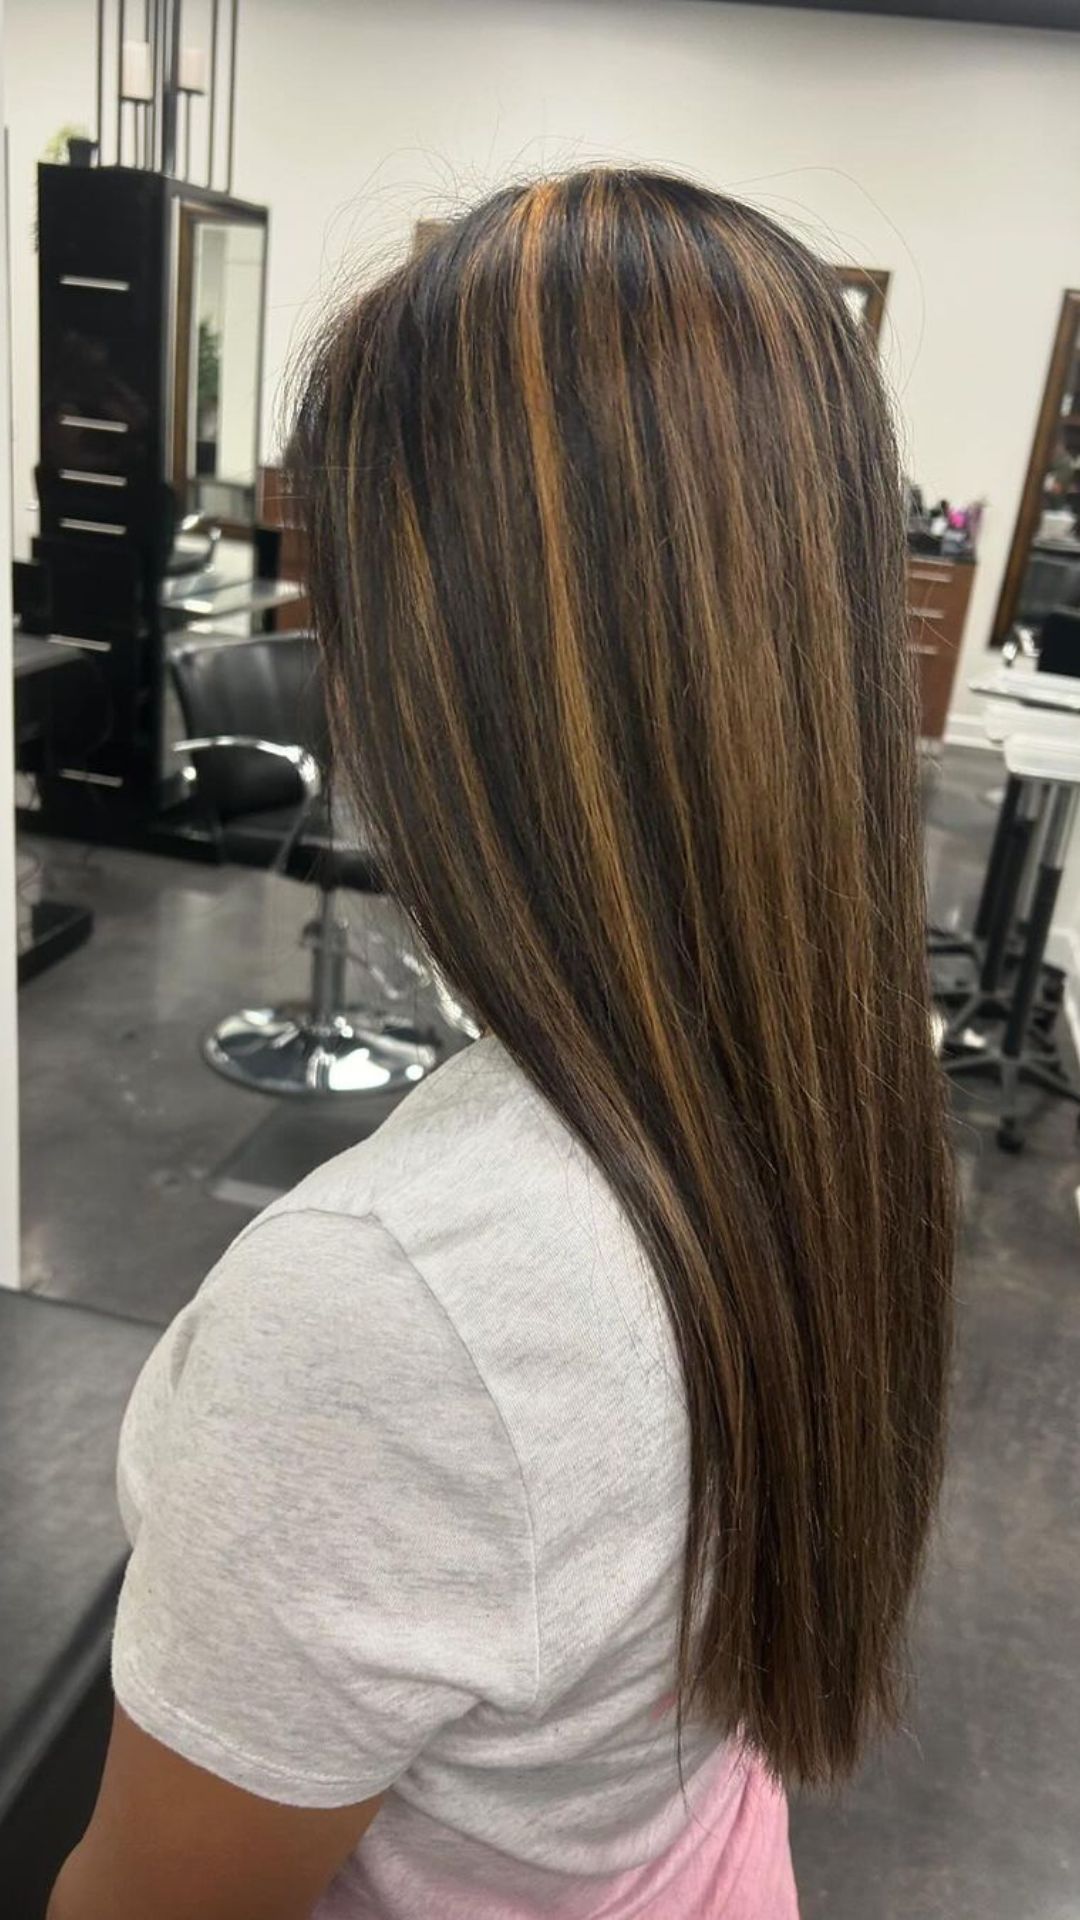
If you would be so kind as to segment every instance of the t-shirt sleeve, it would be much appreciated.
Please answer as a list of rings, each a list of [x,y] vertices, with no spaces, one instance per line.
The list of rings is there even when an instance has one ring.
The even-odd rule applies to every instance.
[[[330,1806],[361,1801],[387,1788],[440,1730],[484,1701],[509,1712],[529,1707],[538,1689],[535,1585],[528,1503],[514,1451],[477,1366],[439,1304],[396,1242],[378,1222],[312,1211],[271,1214],[242,1235],[159,1345],[136,1388],[121,1437],[120,1499],[134,1547],[120,1601],[112,1658],[115,1695],[135,1723],[193,1762],[259,1795],[296,1805]]]

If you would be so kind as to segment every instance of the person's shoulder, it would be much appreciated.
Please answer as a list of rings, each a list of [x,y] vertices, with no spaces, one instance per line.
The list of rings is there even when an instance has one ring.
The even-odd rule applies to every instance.
[[[462,1230],[477,1207],[487,1211],[513,1171],[534,1178],[546,1153],[565,1159],[565,1131],[500,1045],[483,1039],[450,1059],[410,1094],[376,1132],[322,1164],[264,1210],[234,1240],[197,1295],[200,1316],[212,1307],[216,1317],[251,1311],[266,1327],[283,1315],[295,1324],[332,1326],[369,1310],[373,1290],[384,1300],[389,1289],[414,1295],[427,1289],[413,1257],[422,1255],[433,1231]]]
[[[453,1056],[410,1093],[378,1131],[320,1166],[266,1212],[265,1219],[286,1214],[325,1212],[362,1220],[375,1217],[391,1229],[401,1223],[406,1245],[422,1232],[422,1222],[436,1216],[442,1221],[526,1180],[533,1184],[555,1171],[560,1177],[582,1154],[566,1128],[500,1043],[487,1036]]]
[[[603,1171],[500,1043],[486,1037],[451,1059],[415,1089],[377,1133],[318,1168],[250,1227],[242,1285],[255,1285],[264,1299],[267,1258],[289,1278],[275,1283],[301,1311],[306,1300],[327,1326],[371,1312],[373,1302],[396,1323],[411,1295],[414,1313],[442,1315],[493,1384],[501,1379],[504,1363],[534,1352],[538,1368],[549,1370],[560,1352],[568,1374],[584,1352],[608,1351],[630,1338],[637,1356],[659,1357],[665,1348],[663,1313],[639,1243]]]
[[[260,1384],[258,1398],[269,1404],[291,1395],[326,1394],[336,1381],[344,1392],[363,1373],[393,1364],[427,1344],[424,1328],[433,1322],[436,1342],[442,1333],[426,1286],[390,1232],[371,1213],[343,1212],[317,1205],[270,1209],[247,1226],[225,1251],[174,1328],[173,1378],[212,1354],[224,1371]]]

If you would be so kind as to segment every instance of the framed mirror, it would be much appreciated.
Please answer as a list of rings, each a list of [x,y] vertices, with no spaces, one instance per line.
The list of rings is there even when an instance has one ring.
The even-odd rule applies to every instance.
[[[413,228],[411,253],[415,257],[428,245],[449,229],[451,222],[438,219],[423,218],[416,221]]]
[[[875,343],[879,337],[884,315],[890,279],[889,271],[845,266],[837,269],[846,302],[853,316],[866,327]]]
[[[1067,290],[1063,298],[1006,569],[991,634],[991,646],[1002,646],[1012,635],[1035,650],[1044,619],[1056,607],[1080,607],[1080,290]]]
[[[177,258],[172,453],[172,480],[179,516],[197,513],[235,533],[251,528],[256,517],[267,226],[261,209],[244,210],[235,203],[215,206],[183,202],[180,208]]]

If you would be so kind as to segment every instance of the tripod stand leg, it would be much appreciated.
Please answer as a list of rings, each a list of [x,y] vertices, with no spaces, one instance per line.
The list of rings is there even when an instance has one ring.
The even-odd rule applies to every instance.
[[[1038,988],[1065,855],[1076,810],[1077,788],[1060,784],[1051,788],[1050,812],[1028,918],[1024,948],[1002,1044],[1002,1106],[998,1143],[1008,1150],[1016,1150],[1024,1142],[1017,1114],[1017,1095],[1021,1072],[1025,1064],[1025,1040]],[[1032,1077],[1041,1076],[1046,1069],[1033,1060],[1028,1068]]]
[[[1024,870],[1030,846],[1044,804],[1044,791],[1041,785],[1020,782],[1020,794],[1000,855],[1000,869],[990,910],[980,988],[983,995],[991,996],[998,991],[1017,900],[1023,881]]]
[[[1010,774],[999,810],[986,872],[972,929],[974,937],[981,940],[987,936],[993,916],[995,897],[1002,878],[1002,870],[1008,845],[1018,810],[1023,784],[1019,777]]]
[[[1001,1059],[1000,1070],[1001,1102],[997,1135],[997,1143],[1002,1150],[1015,1153],[1023,1150],[1024,1136],[1019,1120],[1018,1101],[1020,1075],[1018,1063],[1013,1060]]]

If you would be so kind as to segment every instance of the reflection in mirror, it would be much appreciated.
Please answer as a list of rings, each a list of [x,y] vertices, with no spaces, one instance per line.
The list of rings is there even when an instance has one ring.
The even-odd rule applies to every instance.
[[[448,231],[452,223],[447,220],[426,218],[417,220],[414,225],[411,250],[414,256],[421,252],[426,246]]]
[[[840,267],[838,272],[846,303],[853,317],[866,327],[875,341],[879,338],[887,296],[890,276],[888,271],[855,267]]]
[[[1067,291],[1064,296],[992,637],[993,644],[1036,655],[1043,626],[1053,609],[1080,607],[1080,292]]]
[[[255,516],[265,228],[255,221],[200,217],[193,209],[185,209],[178,305],[177,415],[174,442],[174,486],[186,509],[233,524],[250,525]]]

